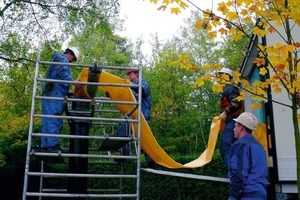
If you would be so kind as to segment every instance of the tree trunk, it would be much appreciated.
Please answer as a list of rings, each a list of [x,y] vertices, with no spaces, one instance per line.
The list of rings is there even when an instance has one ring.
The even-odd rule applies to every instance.
[[[299,185],[300,175],[300,142],[299,125],[298,121],[297,110],[298,110],[297,106],[295,102],[293,102],[292,109],[293,122],[294,128],[295,141],[296,153],[296,160],[297,168],[296,166],[297,172],[297,183],[298,195],[298,199],[300,199],[300,183]]]

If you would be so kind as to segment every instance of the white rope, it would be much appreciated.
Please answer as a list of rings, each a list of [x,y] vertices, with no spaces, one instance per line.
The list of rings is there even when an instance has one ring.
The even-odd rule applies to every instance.
[[[187,178],[198,179],[203,180],[207,180],[221,182],[225,182],[229,183],[229,179],[227,178],[214,177],[210,176],[199,175],[191,174],[181,173],[166,171],[158,170],[147,168],[140,168],[143,170],[147,172],[158,174],[172,176]]]

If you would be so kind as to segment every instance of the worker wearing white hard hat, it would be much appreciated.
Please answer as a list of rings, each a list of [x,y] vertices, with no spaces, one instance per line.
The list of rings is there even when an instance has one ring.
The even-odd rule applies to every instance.
[[[223,74],[227,74],[231,80],[233,76],[233,71],[231,69],[227,68],[222,68],[221,70],[217,72],[218,76],[222,76]]]
[[[219,77],[220,75],[222,80],[219,82],[223,84],[225,83],[225,85],[221,94],[220,95],[220,106],[221,116],[224,122],[224,127],[222,131],[222,135],[220,147],[220,153],[226,165],[227,162],[227,156],[231,147],[232,143],[235,141],[234,134],[234,130],[233,132],[235,122],[233,119],[238,117],[244,110],[244,102],[238,98],[240,95],[240,90],[238,86],[230,82],[233,76],[233,73],[231,69],[227,68],[223,68],[217,73]],[[224,76],[225,73],[228,77]]]
[[[52,56],[53,62],[66,63],[62,65],[51,64],[48,68],[46,75],[46,79],[58,80],[67,81],[72,81],[72,77],[70,71],[70,67],[68,63],[76,62],[79,57],[79,50],[75,47],[68,47],[63,54],[61,53],[54,53]],[[67,83],[47,81],[42,91],[42,95],[46,97],[58,97],[63,98],[68,95],[69,89],[70,84]],[[42,115],[62,115],[65,109],[66,105],[62,100],[42,99]],[[63,119],[55,118],[42,118],[42,133],[49,134],[59,134],[61,129],[63,125]],[[40,148],[50,152],[60,150],[59,141],[57,137],[46,137],[42,136],[41,139],[41,143]],[[82,87],[82,85],[75,85],[75,87]]]
[[[266,153],[262,145],[256,140],[252,134],[252,131],[256,129],[258,122],[256,117],[252,113],[248,112],[243,112],[238,118],[234,119],[235,123],[234,131],[234,135],[237,140],[233,144],[228,155],[228,161],[227,165],[229,171],[228,176],[230,180],[230,199],[234,200],[238,199],[265,200],[267,199],[267,192],[266,188],[268,183],[267,178],[268,170]]]
[[[67,54],[69,53],[74,57],[70,59],[68,58],[69,62],[77,61],[79,57],[79,52],[77,48],[75,47],[68,47],[65,52],[64,54],[68,57],[70,56]]]
[[[243,113],[237,118],[233,120],[235,121],[242,125],[248,129],[247,131],[251,133],[252,131],[256,130],[258,123],[257,118],[251,113],[245,112]],[[234,136],[237,138],[239,138],[239,136]]]

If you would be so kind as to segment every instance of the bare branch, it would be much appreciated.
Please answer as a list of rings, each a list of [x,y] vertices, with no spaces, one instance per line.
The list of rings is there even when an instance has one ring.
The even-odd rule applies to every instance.
[[[30,62],[35,63],[36,61],[25,58],[22,58],[12,59],[1,56],[0,55],[0,59],[4,60],[8,62],[19,62],[26,61]]]

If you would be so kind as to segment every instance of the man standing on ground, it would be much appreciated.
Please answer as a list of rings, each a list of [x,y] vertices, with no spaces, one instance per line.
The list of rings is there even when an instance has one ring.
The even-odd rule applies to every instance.
[[[58,97],[62,98],[66,97],[69,91],[69,83],[51,82],[46,82],[42,92],[42,95],[46,97]],[[67,81],[72,81],[72,77],[70,73],[70,67],[67,65],[57,65],[51,64],[48,69],[46,74],[46,78],[51,79]],[[42,99],[42,115],[57,115],[61,116],[66,108],[66,104],[64,104],[62,100]],[[59,134],[63,126],[63,119],[53,118],[42,118],[42,133],[47,134]],[[74,47],[70,47],[65,50],[64,54],[56,53],[52,55],[53,62],[67,63],[66,64],[74,62],[78,59],[79,55],[78,49]],[[56,137],[41,137],[41,149],[51,152],[61,150],[59,143],[59,139]],[[75,85],[75,87],[79,87],[79,85]]]
[[[218,72],[218,76],[220,79],[220,84],[224,84],[225,85],[223,89],[223,91],[220,96],[220,109],[222,113],[222,117],[225,123],[224,130],[223,128],[222,135],[221,145],[220,149],[221,155],[225,163],[226,165],[227,163],[226,159],[232,144],[235,140],[233,131],[235,122],[233,119],[238,117],[244,110],[244,102],[237,99],[240,95],[240,89],[235,85],[231,83],[231,81],[233,77],[232,70],[231,70],[227,68],[223,68]]]
[[[234,119],[235,123],[234,133],[234,137],[237,139],[232,146],[228,155],[228,164],[227,164],[229,172],[228,174],[230,181],[230,200],[266,200],[267,196],[266,187],[268,183],[267,178],[268,169],[266,153],[262,145],[256,140],[252,134],[252,131],[256,130],[257,124],[258,123],[256,118],[253,114],[248,112],[244,112],[236,119]]]

